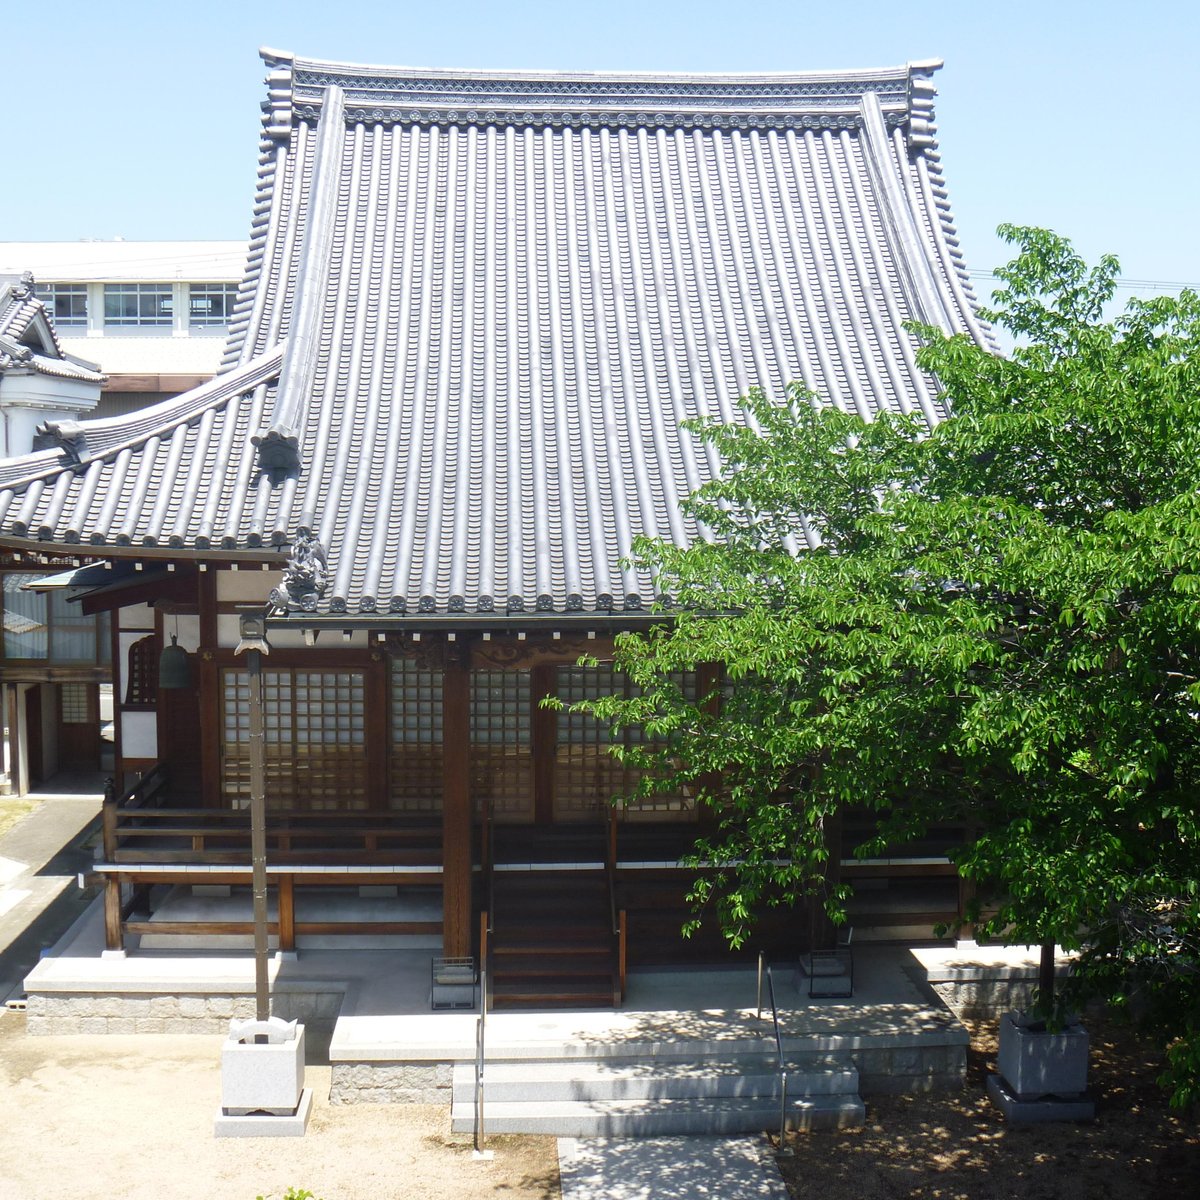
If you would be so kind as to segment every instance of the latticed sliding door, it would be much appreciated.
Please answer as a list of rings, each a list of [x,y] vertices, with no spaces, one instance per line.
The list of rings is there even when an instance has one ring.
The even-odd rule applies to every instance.
[[[629,695],[632,688],[625,676],[608,664],[595,667],[561,667],[557,673],[557,693],[564,706],[559,713],[554,777],[555,819],[559,821],[579,821],[600,819],[613,797],[628,796],[637,784],[639,772],[618,760],[609,750],[617,738],[625,747],[640,744],[645,738],[640,728],[627,728],[615,737],[607,725],[584,713],[570,711],[574,703],[614,694]],[[691,798],[680,794],[660,793],[623,809],[623,817],[662,820],[689,820],[695,815]],[[682,673],[674,680],[687,697],[695,698],[697,685],[694,672]]]
[[[531,756],[531,683],[529,670],[480,670],[472,672],[470,687],[470,762],[471,792],[478,815],[490,810],[496,821],[516,823],[532,821],[534,810],[533,775]]]
[[[436,814],[442,810],[442,765],[443,745],[442,722],[442,671],[428,669],[398,658],[391,665],[391,807],[402,812]]]
[[[273,669],[262,671],[267,806],[273,809],[307,811],[360,811],[368,808],[364,678],[361,672],[309,671],[294,669]],[[225,669],[222,673],[223,712],[222,781],[224,793],[232,807],[248,806],[250,791],[249,740],[249,680],[245,670]]]

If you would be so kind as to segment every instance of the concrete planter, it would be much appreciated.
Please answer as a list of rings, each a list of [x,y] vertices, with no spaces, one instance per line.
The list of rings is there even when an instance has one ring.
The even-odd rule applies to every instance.
[[[294,1021],[286,1022],[278,1018],[271,1018],[265,1022],[232,1020],[222,1052],[222,1109],[226,1115],[237,1116],[259,1113],[281,1116],[294,1114],[300,1105],[304,1080],[304,1026]],[[267,1035],[266,1043],[254,1041],[257,1035]]]
[[[1081,1096],[1086,1091],[1089,1044],[1088,1034],[1081,1025],[1073,1024],[1058,1032],[1030,1028],[1023,1024],[1018,1013],[1009,1011],[1001,1019],[999,1033],[998,1071],[1013,1096],[1021,1101],[1050,1096],[1065,1098]]]

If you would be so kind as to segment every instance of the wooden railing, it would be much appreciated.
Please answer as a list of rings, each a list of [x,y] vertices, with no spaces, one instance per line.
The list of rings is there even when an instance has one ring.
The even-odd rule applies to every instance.
[[[158,863],[249,864],[250,818],[248,810],[175,806],[165,800],[166,774],[158,767],[123,798],[106,798],[103,808],[104,852],[108,864]],[[337,812],[274,811],[267,813],[267,849],[271,864],[370,865],[440,865],[440,826],[387,811]]]
[[[105,879],[105,925],[108,950],[123,949],[126,934],[244,935],[253,929],[250,920],[150,920],[151,888],[158,884],[246,885],[251,877],[249,810],[188,807],[170,804],[168,771],[159,764],[119,799],[110,787],[103,806],[103,860],[96,869]],[[438,883],[442,867],[440,826],[391,812],[319,812],[275,811],[267,813],[267,857],[270,882],[278,895],[278,918],[269,925],[281,949],[294,949],[296,936],[348,933],[437,935],[442,931],[441,921],[296,920],[295,893],[297,886],[429,885]]]

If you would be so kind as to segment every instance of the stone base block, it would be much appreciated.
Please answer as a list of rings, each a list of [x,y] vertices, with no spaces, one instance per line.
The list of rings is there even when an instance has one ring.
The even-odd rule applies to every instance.
[[[293,1114],[275,1115],[252,1114],[248,1115],[232,1115],[219,1108],[214,1119],[214,1137],[295,1137],[304,1135],[312,1111],[313,1093],[311,1088],[304,1088],[297,1108]]]
[[[1069,1121],[1088,1121],[1093,1119],[1095,1114],[1095,1102],[1086,1095],[1071,1099],[1048,1097],[1035,1100],[1021,1100],[1011,1093],[1005,1082],[998,1074],[991,1073],[987,1081],[988,1096],[1010,1123],[1039,1123]]]

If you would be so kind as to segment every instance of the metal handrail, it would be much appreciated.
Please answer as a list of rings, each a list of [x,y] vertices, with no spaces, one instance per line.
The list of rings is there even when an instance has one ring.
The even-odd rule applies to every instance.
[[[475,1092],[474,1149],[477,1154],[482,1154],[485,1136],[484,1125],[484,1083],[485,1049],[487,1002],[487,965],[481,965],[480,978],[480,1014],[477,1019],[475,1071]]]
[[[766,977],[778,1066],[780,1078],[780,1123],[778,1147],[777,1153],[782,1156],[789,1156],[793,1153],[785,1144],[787,1105],[787,1071],[780,1030],[771,968],[764,951],[760,951],[758,956],[757,977],[757,1019],[762,1020],[762,987],[764,972]]]

